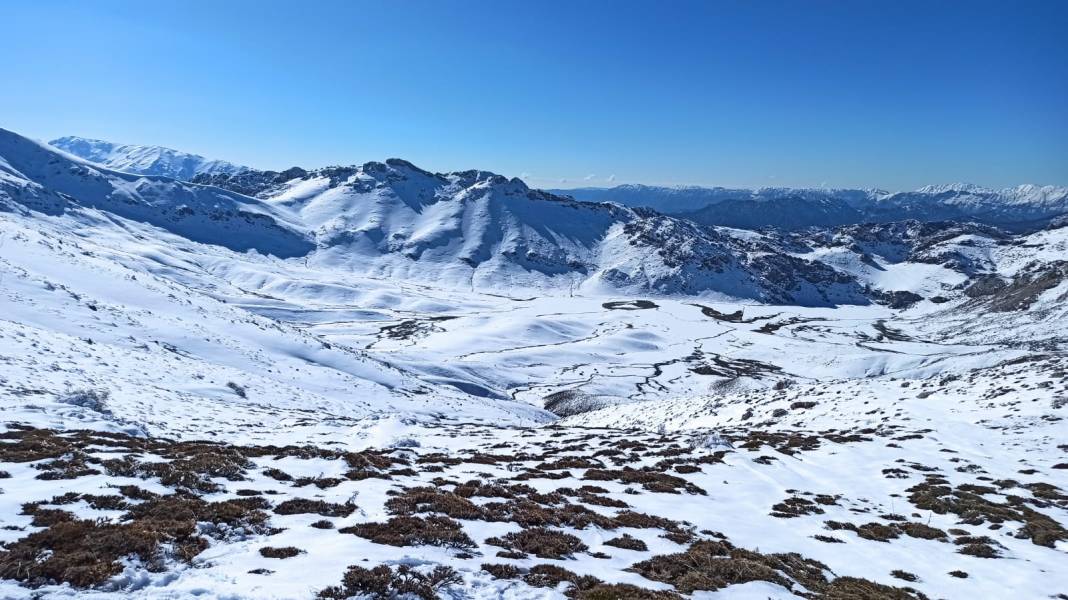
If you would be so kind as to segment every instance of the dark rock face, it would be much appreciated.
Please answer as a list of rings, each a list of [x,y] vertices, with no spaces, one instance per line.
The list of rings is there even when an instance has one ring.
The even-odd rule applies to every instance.
[[[923,297],[915,293],[907,291],[891,291],[871,290],[870,293],[875,302],[886,305],[894,309],[905,309],[924,299]]]
[[[1059,261],[1048,264],[1032,264],[1008,284],[993,293],[990,297],[989,309],[996,312],[1022,311],[1029,309],[1038,297],[1043,293],[1055,287],[1068,278],[1068,261]]]
[[[650,276],[649,287],[660,291],[691,294],[711,289],[744,297],[754,297],[764,302],[827,305],[839,303],[869,303],[862,286],[851,276],[822,263],[792,256],[760,238],[735,237],[715,228],[704,227],[687,221],[655,214],[626,223],[624,233],[629,236],[631,245],[646,247],[657,254],[671,272]]]
[[[977,278],[969,285],[964,290],[964,294],[970,298],[979,298],[993,295],[1009,286],[1002,278],[996,275],[984,275]]]
[[[307,171],[298,167],[293,167],[282,172],[249,170],[234,174],[223,173],[209,174],[201,174],[192,178],[191,183],[214,186],[248,196],[256,197],[277,186],[293,179],[304,178],[308,175]]]

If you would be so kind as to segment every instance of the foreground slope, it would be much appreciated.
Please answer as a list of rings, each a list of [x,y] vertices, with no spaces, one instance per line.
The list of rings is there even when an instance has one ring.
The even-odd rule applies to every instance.
[[[860,598],[883,599],[1000,597],[1049,598],[1068,590],[1063,564],[1068,547],[1068,478],[1063,413],[1068,384],[1063,356],[1002,364],[954,382],[936,378],[875,386],[799,387],[724,403],[682,431],[604,430],[571,426],[530,429],[406,422],[321,423],[320,429],[274,429],[270,447],[198,442],[116,435],[116,424],[91,406],[73,407],[61,418],[51,405],[10,409],[0,451],[0,465],[9,476],[0,499],[6,548],[0,552],[0,587],[6,597],[174,598],[192,595],[237,598],[383,597],[406,590],[431,598]],[[60,431],[26,428],[47,424]]]

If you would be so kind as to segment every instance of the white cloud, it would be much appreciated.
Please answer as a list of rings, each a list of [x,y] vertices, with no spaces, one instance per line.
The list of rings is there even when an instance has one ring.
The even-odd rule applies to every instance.
[[[606,177],[605,181],[609,183],[613,183],[616,178],[616,174],[612,174],[607,177]]]
[[[584,181],[589,181],[593,180],[596,176],[595,174],[588,174],[588,175],[584,177]]]

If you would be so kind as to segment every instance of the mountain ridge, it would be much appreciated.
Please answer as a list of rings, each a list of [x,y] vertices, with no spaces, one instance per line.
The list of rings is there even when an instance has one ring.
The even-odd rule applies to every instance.
[[[156,175],[172,177],[177,179],[188,180],[200,174],[221,173],[237,173],[251,168],[222,160],[208,159],[200,155],[188,153],[161,146],[123,144],[76,136],[65,136],[48,142],[48,144],[83,159],[120,171],[146,175]]]
[[[588,202],[613,202],[630,207],[648,207],[666,214],[687,218],[703,224],[757,229],[766,227],[784,229],[917,219],[926,221],[969,220],[1031,232],[1068,213],[1068,186],[1024,184],[998,189],[962,182],[928,185],[916,189],[891,192],[875,188],[793,188],[768,186],[757,188],[704,187],[691,185],[665,186],[623,184],[609,188],[545,189],[551,194]],[[86,160],[120,171],[148,175],[162,175],[196,183],[218,184],[248,196],[262,192],[261,187],[240,185],[242,174],[246,182],[263,181],[266,177],[292,176],[322,169],[292,168],[282,172],[259,170],[159,146],[120,144],[68,135],[49,143]],[[403,159],[394,158],[378,164],[405,164],[418,168]],[[375,164],[376,160],[362,165],[324,167],[341,170]],[[479,170],[443,173],[486,173]]]
[[[767,188],[754,193],[763,196],[717,204],[720,219],[734,207],[735,222],[706,224],[697,215],[675,216],[614,203],[591,203],[530,188],[521,180],[478,170],[434,174],[402,159],[308,170],[296,167],[281,172],[248,170],[231,173],[201,173],[188,182],[161,176],[139,175],[114,171],[7,132],[0,132],[0,157],[9,168],[8,179],[0,182],[11,204],[53,215],[89,207],[150,224],[196,241],[288,259],[299,258],[309,265],[366,276],[428,282],[456,289],[485,290],[531,289],[544,293],[635,293],[702,296],[809,306],[878,303],[904,307],[941,293],[928,284],[913,286],[910,278],[888,278],[858,265],[872,260],[864,249],[827,253],[837,243],[813,237],[795,239],[775,234],[773,225],[788,231],[800,224],[825,230],[854,225],[864,210],[850,205],[857,203],[856,191],[844,191],[830,199],[824,192],[782,197],[782,189]],[[894,201],[887,209],[896,222],[930,222],[933,215],[951,222],[962,212],[947,203],[944,215],[910,209],[910,203]],[[978,273],[967,258],[952,259],[942,277],[966,279]],[[815,218],[805,222],[784,211],[800,202]],[[753,221],[751,212],[767,209],[779,222]],[[1021,199],[1048,192],[1042,188],[1021,188]],[[982,195],[976,187],[938,192]],[[911,246],[894,252],[904,257],[917,255]],[[912,202],[924,207],[928,194]],[[936,225],[928,238],[947,228]]]
[[[628,206],[644,206],[704,224],[758,229],[764,227],[795,229],[813,226],[831,226],[869,222],[889,222],[911,219],[929,221],[966,220],[1012,228],[1023,232],[1037,230],[1068,213],[1068,187],[1027,184],[999,189],[993,189],[965,183],[927,185],[913,191],[890,192],[876,189],[775,188],[769,187],[755,189],[687,186],[671,187],[629,185],[610,188],[583,188],[553,191],[586,201],[614,200]]]

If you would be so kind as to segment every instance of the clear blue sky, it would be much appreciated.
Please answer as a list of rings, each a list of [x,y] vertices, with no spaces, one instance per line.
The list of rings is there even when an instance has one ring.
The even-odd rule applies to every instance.
[[[897,189],[958,180],[993,186],[1068,183],[1068,1],[928,1],[577,1],[201,2],[2,0],[0,126],[43,140],[70,134],[130,143],[159,144],[263,168],[308,167],[402,157],[431,170],[485,169],[524,178],[537,187],[567,187],[627,182],[712,185],[869,186]]]

